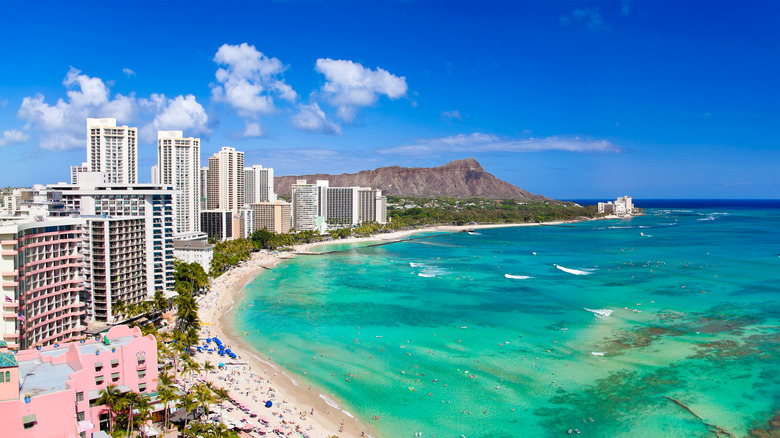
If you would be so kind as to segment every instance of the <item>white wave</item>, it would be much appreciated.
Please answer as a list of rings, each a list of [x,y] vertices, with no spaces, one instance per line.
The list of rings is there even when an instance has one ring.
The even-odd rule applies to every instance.
[[[342,411],[343,413],[351,418],[355,418],[349,411],[343,410]]]
[[[429,266],[423,263],[420,263],[410,262],[410,267],[414,268],[417,267],[426,267]]]
[[[519,279],[521,280],[533,278],[533,277],[528,276],[516,275],[509,274],[505,274],[505,277],[511,279]]]
[[[640,235],[644,237],[652,237],[654,236],[647,234],[642,233],[644,232],[640,232]]]
[[[483,235],[480,233],[471,231],[469,232],[468,233],[468,234],[473,235]]]
[[[610,226],[609,229],[629,229],[634,228],[633,226]]]
[[[603,317],[607,317],[611,315],[613,312],[613,310],[607,309],[594,309],[584,308],[584,310],[588,311]]]
[[[704,218],[696,219],[699,221],[710,221],[715,220],[715,217],[713,216],[708,216]]]
[[[330,399],[324,395],[323,394],[319,394],[319,397],[324,400],[326,404],[336,409],[341,409],[339,405],[334,401]]]
[[[591,352],[591,355],[596,356],[604,356],[605,353],[603,352]]]
[[[581,270],[572,269],[560,266],[556,264],[553,265],[558,269],[571,274],[576,275],[589,275],[592,273],[587,271]]]
[[[422,273],[418,273],[418,276],[423,277],[431,278],[436,276],[436,274],[433,274],[425,272],[420,272]]]

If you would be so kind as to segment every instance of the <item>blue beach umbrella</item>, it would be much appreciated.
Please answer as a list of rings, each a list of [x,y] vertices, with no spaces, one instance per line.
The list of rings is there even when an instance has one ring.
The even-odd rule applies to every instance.
[[[271,408],[273,404],[272,405],[272,401],[269,400],[265,402],[265,407],[267,408]]]

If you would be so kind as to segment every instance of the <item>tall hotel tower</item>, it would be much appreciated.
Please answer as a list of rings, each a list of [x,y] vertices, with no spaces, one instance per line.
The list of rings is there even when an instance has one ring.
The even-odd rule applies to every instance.
[[[179,192],[174,203],[175,220],[177,233],[194,232],[200,231],[200,139],[191,137],[183,138],[182,131],[158,131],[158,184],[171,185]]]
[[[137,146],[137,128],[125,126],[117,127],[115,118],[87,118],[87,166],[89,172],[101,172],[106,174],[106,183],[133,184],[138,183]]]
[[[272,168],[264,168],[260,165],[253,165],[255,166],[245,168],[245,203],[248,204],[264,202],[272,202],[276,201],[276,196],[274,192],[274,172]]]
[[[244,153],[229,147],[222,147],[222,149],[209,158],[207,181],[208,188],[207,199],[207,209],[237,212],[244,204],[245,189],[244,184]]]

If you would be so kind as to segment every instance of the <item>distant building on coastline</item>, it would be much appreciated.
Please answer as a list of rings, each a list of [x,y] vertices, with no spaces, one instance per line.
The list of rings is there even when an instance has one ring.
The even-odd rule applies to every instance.
[[[86,138],[87,162],[79,166],[72,166],[71,171],[71,179],[73,183],[74,167],[77,174],[84,171],[85,164],[88,172],[101,172],[106,174],[106,183],[133,184],[138,183],[137,127],[117,126],[115,118],[86,118]]]
[[[209,272],[210,268],[210,264],[213,257],[213,246],[208,243],[208,237],[206,233],[200,232],[195,233],[184,233],[175,235],[173,243],[174,247],[174,254],[175,258],[185,263],[197,263],[202,266],[205,271]]]
[[[108,408],[104,405],[96,405],[101,390],[112,384],[121,392],[146,393],[152,395],[152,405],[155,412],[160,410],[155,393],[158,378],[157,357],[157,344],[153,335],[142,336],[140,329],[120,325],[113,327],[99,339],[91,339],[44,347],[40,350],[30,349],[20,351],[16,354],[9,353],[6,342],[0,341],[0,422],[3,426],[3,436],[24,438],[43,437],[81,437],[92,436],[95,432],[107,430],[109,425]]]
[[[196,232],[200,231],[200,203],[201,199],[200,188],[200,139],[191,137],[183,138],[183,131],[158,131],[158,148],[157,183],[173,186],[176,191],[174,205],[174,213],[176,228],[175,233]]]
[[[244,202],[248,204],[264,202],[273,202],[277,198],[274,192],[274,172],[272,168],[264,168],[260,165],[253,165],[253,167],[244,167],[245,179],[245,198]]]
[[[616,198],[616,201],[602,202],[598,202],[598,214],[610,214],[620,216],[630,215],[634,213],[634,208],[632,198],[628,196],[625,196]]]
[[[278,234],[289,232],[291,225],[291,204],[278,200],[274,202],[262,202],[249,204],[249,208],[253,210],[254,214],[254,226],[253,231],[263,229]]]

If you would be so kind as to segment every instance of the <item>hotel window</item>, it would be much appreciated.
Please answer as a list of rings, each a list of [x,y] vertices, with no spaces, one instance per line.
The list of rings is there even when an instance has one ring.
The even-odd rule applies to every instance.
[[[85,418],[85,414],[82,410],[82,412],[77,412],[77,421],[83,421]]]
[[[117,368],[119,364],[119,360],[117,359],[112,359],[111,362],[111,368]]]
[[[78,402],[83,401],[83,392],[77,392],[76,395],[76,401]]]
[[[147,387],[146,383],[140,383],[139,386],[139,392],[145,392]]]
[[[102,362],[96,362],[95,365],[95,371],[98,372],[102,370],[103,366]]]
[[[119,373],[112,373],[111,376],[112,382],[117,382],[119,379]]]
[[[103,383],[104,379],[104,377],[102,376],[97,376],[96,375],[95,380],[96,385],[101,385]]]
[[[24,425],[24,429],[29,429],[33,428],[33,427],[37,421],[35,413],[30,415],[27,415],[22,417],[23,425]]]
[[[140,370],[139,369],[138,374],[139,379],[144,378],[146,374],[146,371],[144,370]]]

